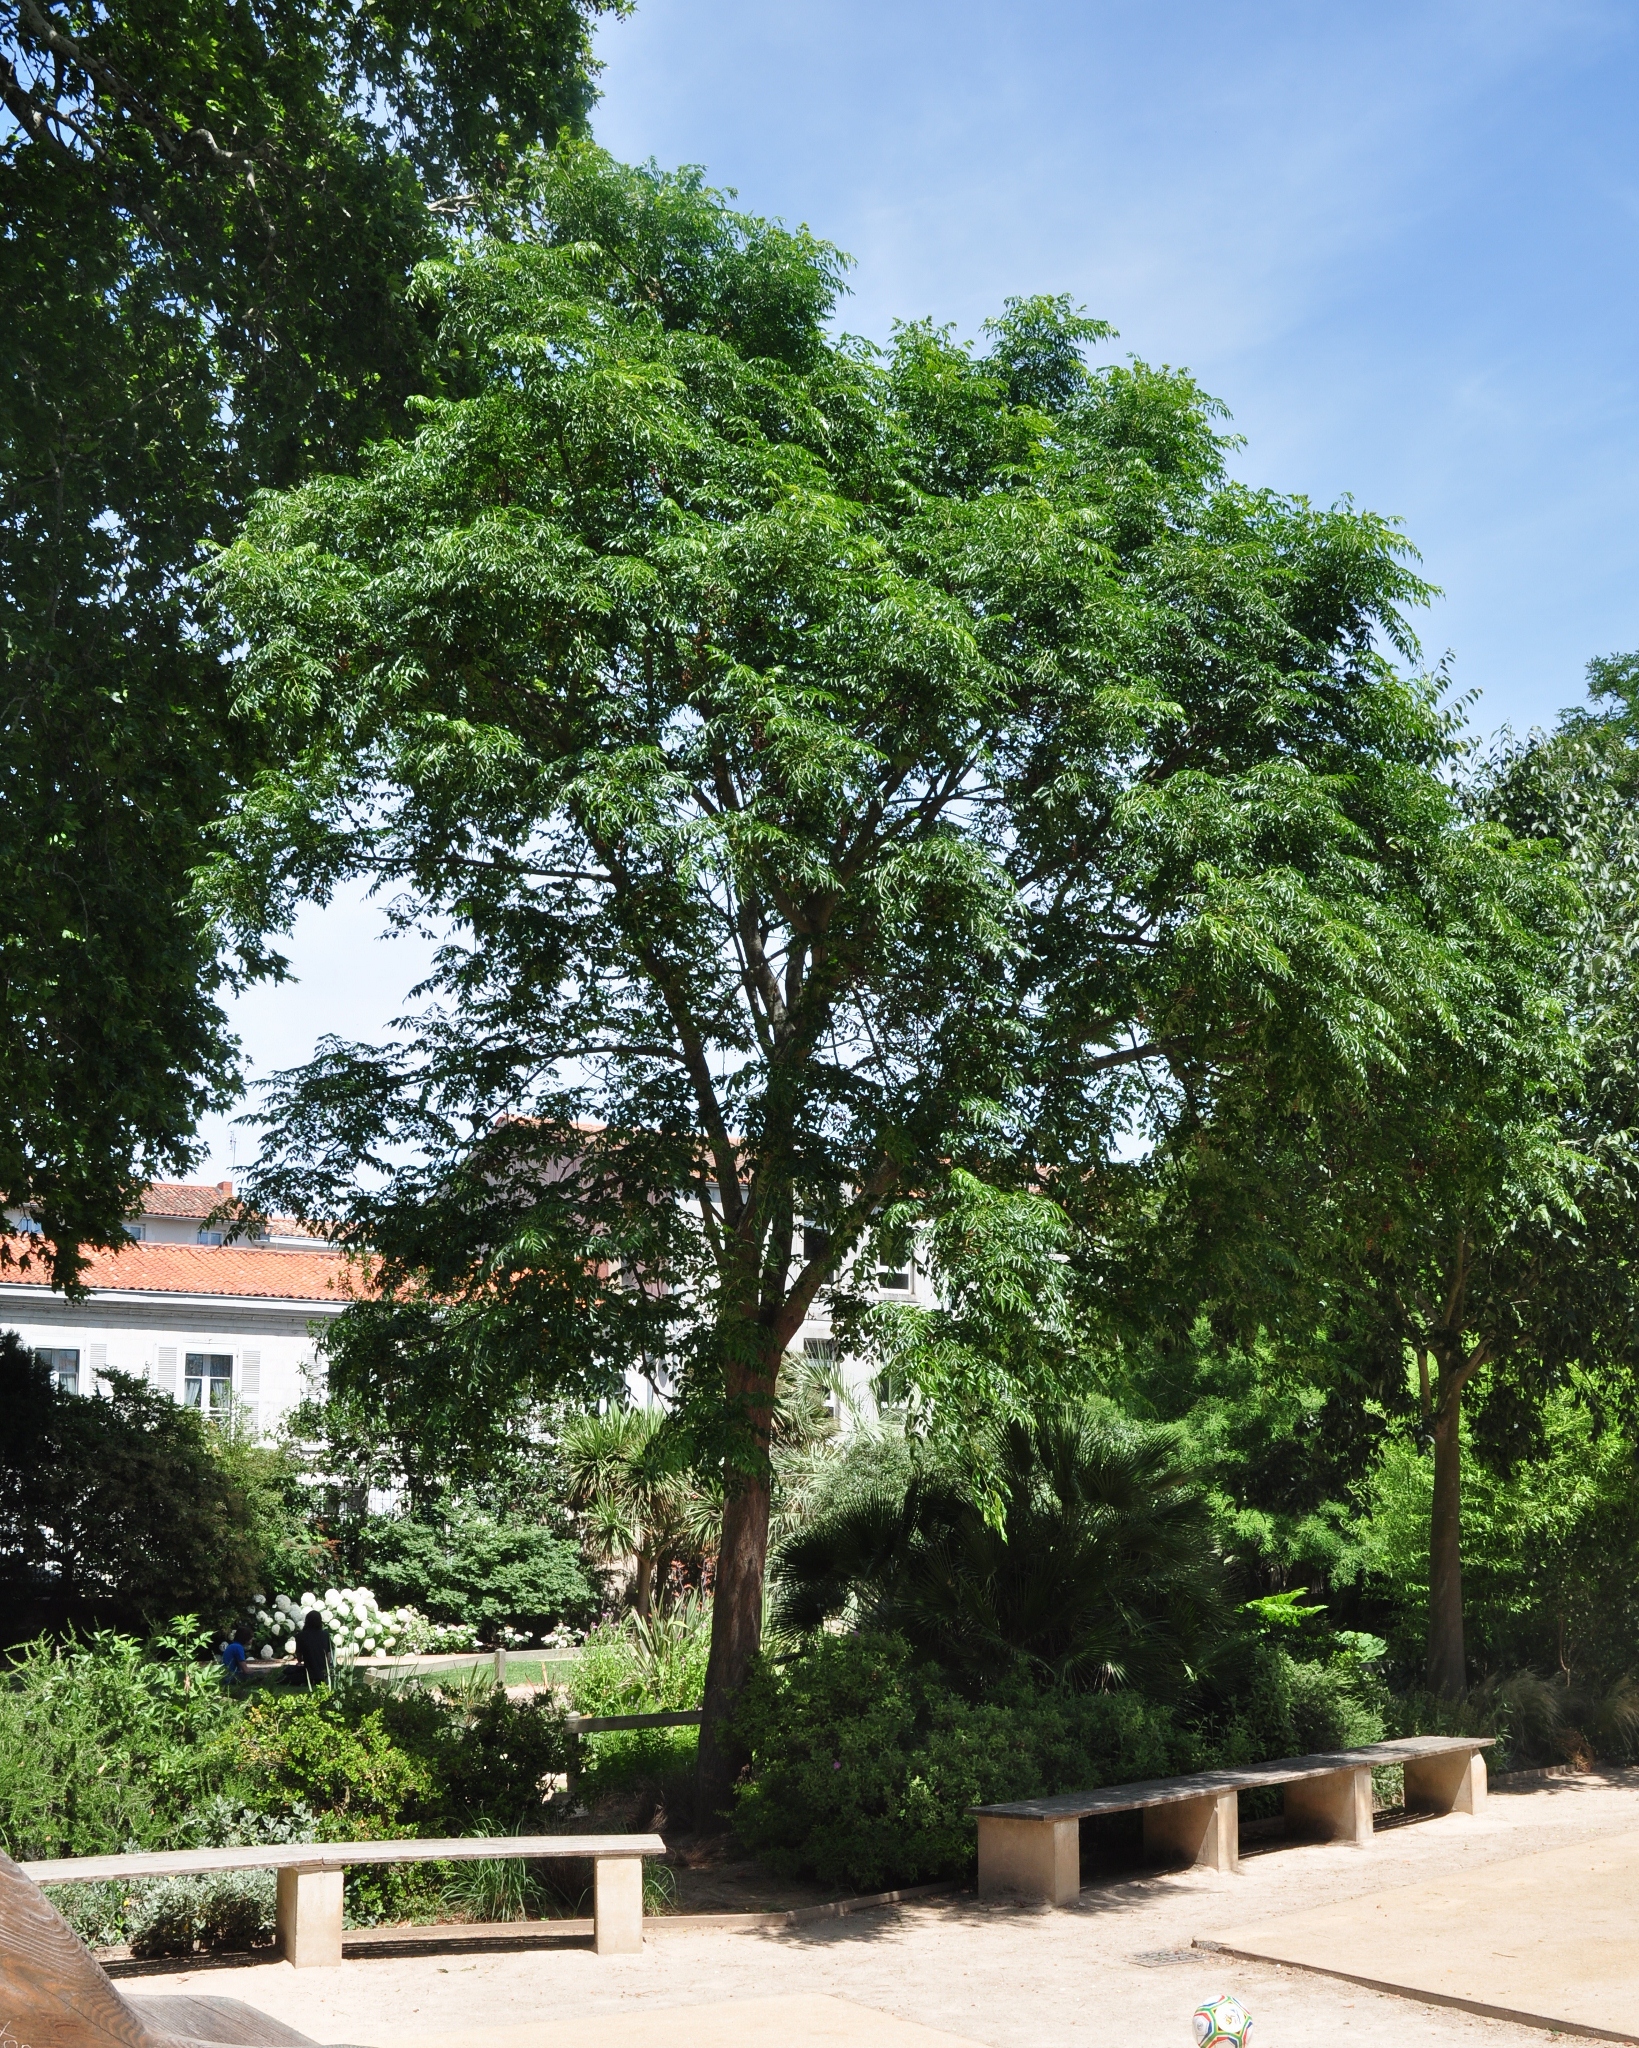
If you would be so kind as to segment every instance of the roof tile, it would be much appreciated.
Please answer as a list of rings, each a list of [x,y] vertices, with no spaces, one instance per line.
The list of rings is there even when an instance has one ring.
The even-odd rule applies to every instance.
[[[88,1250],[84,1281],[93,1293],[146,1292],[319,1301],[337,1305],[359,1293],[360,1268],[336,1252],[267,1250],[238,1246],[209,1247],[132,1241],[117,1251]],[[4,1240],[10,1258],[0,1266],[0,1285],[50,1286],[38,1238],[19,1234]]]

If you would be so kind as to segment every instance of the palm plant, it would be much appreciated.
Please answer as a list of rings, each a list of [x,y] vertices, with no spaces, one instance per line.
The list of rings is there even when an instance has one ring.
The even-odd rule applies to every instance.
[[[603,1561],[627,1557],[634,1559],[633,1606],[640,1617],[651,1615],[656,1585],[673,1559],[697,1557],[716,1548],[722,1508],[721,1489],[690,1470],[684,1448],[664,1411],[622,1408],[572,1417],[562,1432],[561,1449],[568,1472],[570,1501],[580,1513],[588,1544]]]
[[[1086,1406],[1069,1405],[997,1428],[983,1447],[997,1505],[969,1478],[924,1466],[903,1489],[888,1484],[850,1498],[784,1543],[777,1554],[773,1622],[785,1632],[806,1633],[840,1617],[895,1631],[972,1690],[1022,1666],[1040,1678],[1082,1690],[1136,1683],[1159,1689],[1184,1678],[1205,1653],[1221,1613],[1207,1502],[1180,1464],[1176,1432],[1115,1423]]]

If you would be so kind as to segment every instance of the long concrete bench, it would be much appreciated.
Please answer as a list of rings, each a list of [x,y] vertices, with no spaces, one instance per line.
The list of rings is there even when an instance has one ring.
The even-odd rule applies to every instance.
[[[1372,1770],[1403,1765],[1407,1808],[1440,1814],[1480,1812],[1487,1792],[1484,1750],[1494,1738],[1414,1737],[1349,1750],[973,1808],[978,1822],[978,1892],[1010,1892],[1057,1905],[1074,1904],[1080,1889],[1079,1823],[1084,1818],[1141,1809],[1145,1858],[1232,1873],[1239,1862],[1238,1794],[1243,1790],[1282,1789],[1287,1826],[1295,1835],[1365,1847],[1372,1841]]]
[[[636,1953],[643,1945],[643,1857],[664,1855],[666,1845],[658,1835],[568,1836],[426,1839],[250,1846],[36,1861],[17,1866],[38,1885],[269,1869],[277,1872],[276,1919],[280,1952],[295,1968],[334,1964],[342,1960],[343,1872],[350,1865],[508,1858],[594,1860],[594,1942],[598,1954]]]

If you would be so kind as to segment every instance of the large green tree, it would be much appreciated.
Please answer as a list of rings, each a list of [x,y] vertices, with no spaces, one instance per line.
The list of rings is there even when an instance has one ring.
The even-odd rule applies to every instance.
[[[1138,1129],[1158,1138],[1232,1075],[1278,1092],[1385,1063],[1450,962],[1422,877],[1455,828],[1442,717],[1391,661],[1422,588],[1391,525],[1230,482],[1213,406],[1185,374],[1086,360],[1106,330],[1050,297],[1008,304],[974,345],[914,322],[884,351],[831,332],[842,261],[814,238],[738,214],[694,177],[628,170],[575,146],[539,163],[489,235],[424,273],[424,291],[479,387],[429,404],[414,439],[255,507],[217,586],[247,647],[242,702],[284,764],[252,788],[221,884],[251,938],[298,901],[362,874],[445,935],[424,1013],[388,1048],[332,1045],[277,1093],[258,1192],[375,1248],[377,1299],[345,1318],[336,1374],[398,1411],[478,1427],[522,1387],[613,1385],[642,1360],[727,1491],[700,1768],[703,1812],[722,1809],[732,1769],[721,1725],[760,1639],[773,1403],[781,1358],[822,1289],[857,1299],[880,1259],[991,1191],[1122,1187],[1109,1162]]]
[[[1309,1095],[1272,1116],[1267,1101],[1220,1099],[1161,1165],[1164,1194],[1149,1225],[1185,1317],[1208,1298],[1220,1334],[1263,1342],[1282,1373],[1310,1374],[1337,1411],[1384,1426],[1419,1432],[1431,1458],[1427,1675],[1432,1690],[1453,1697],[1467,1688],[1462,1539],[1464,1448],[1503,1475],[1538,1448],[1554,1402],[1595,1400],[1601,1421],[1632,1418],[1639,1351],[1639,1238],[1635,1226],[1639,990],[1633,968],[1639,923],[1639,836],[1629,663],[1595,664],[1594,683],[1611,705],[1569,715],[1555,732],[1507,743],[1463,781],[1466,824],[1428,875],[1452,949],[1452,972],[1408,1030],[1401,1055],[1366,1094]]]
[[[352,461],[362,442],[399,429],[407,397],[445,374],[407,289],[412,266],[437,245],[437,211],[459,212],[466,181],[499,174],[523,144],[583,125],[591,97],[590,21],[623,0],[393,0],[368,7],[328,0],[0,0],[0,703],[0,1204],[31,1208],[44,1227],[56,1278],[73,1283],[82,1243],[111,1243],[145,1179],[186,1167],[198,1114],[230,1091],[233,1053],[215,997],[223,977],[214,933],[189,884],[206,833],[253,759],[252,739],[226,718],[227,676],[190,581],[206,549],[229,535],[251,490]]]

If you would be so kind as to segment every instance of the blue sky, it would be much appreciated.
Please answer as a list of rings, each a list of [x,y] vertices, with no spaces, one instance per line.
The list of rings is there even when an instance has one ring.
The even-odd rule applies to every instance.
[[[599,33],[606,67],[596,137],[624,158],[701,164],[748,209],[803,222],[856,257],[843,325],[885,339],[894,318],[930,315],[968,334],[1010,294],[1064,290],[1121,330],[1114,349],[1187,366],[1227,405],[1247,443],[1235,466],[1248,481],[1399,515],[1444,596],[1418,626],[1430,663],[1444,658],[1480,729],[1545,722],[1578,697],[1589,656],[1639,644],[1639,9],[1609,4],[1240,4],[1240,0],[1010,0],[640,0],[634,14]],[[380,919],[352,900],[301,921],[293,950],[299,985],[251,993],[234,1012],[251,1066],[263,1072],[304,1059],[322,1031],[369,1038],[401,1004],[423,956],[412,942],[370,945]],[[232,1139],[221,1122],[208,1131],[210,1179],[232,1170]]]

